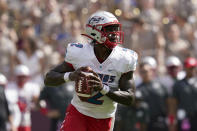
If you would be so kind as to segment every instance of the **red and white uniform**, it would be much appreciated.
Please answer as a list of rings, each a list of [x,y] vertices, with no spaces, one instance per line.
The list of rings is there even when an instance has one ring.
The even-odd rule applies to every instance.
[[[9,107],[13,116],[14,124],[17,128],[18,126],[18,130],[22,129],[24,131],[30,131],[31,129],[31,116],[30,112],[32,105],[32,101],[34,97],[38,97],[40,92],[39,86],[33,83],[28,82],[21,88],[19,88],[17,84],[13,82],[14,83],[9,83],[6,87],[5,93],[8,101]]]
[[[108,58],[102,63],[99,62],[95,56],[93,46],[90,44],[72,43],[68,45],[65,58],[65,61],[71,64],[75,68],[73,69],[77,69],[84,66],[88,66],[92,68],[100,77],[103,83],[107,85],[111,88],[118,88],[118,82],[122,74],[127,73],[125,72],[133,71],[136,69],[137,61],[137,55],[134,51],[117,46],[114,48]],[[108,97],[104,95],[103,95],[99,92],[94,92],[93,96],[86,101],[88,102],[81,101],[78,96],[74,92],[74,96],[71,102],[72,105],[81,113],[87,116],[100,119],[114,117],[117,105],[117,103],[112,100]]]

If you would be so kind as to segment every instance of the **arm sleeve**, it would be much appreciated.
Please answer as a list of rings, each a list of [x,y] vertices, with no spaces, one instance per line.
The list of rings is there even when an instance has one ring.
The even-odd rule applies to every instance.
[[[131,71],[135,71],[137,66],[138,60],[138,54],[135,52],[131,50],[128,55],[130,56],[128,58],[129,60],[127,72]]]
[[[68,45],[65,52],[65,62],[70,63],[68,64],[72,64],[72,60],[73,56],[72,58],[72,52],[70,48],[70,44],[68,44]]]
[[[78,60],[78,56],[77,58],[78,54],[79,50],[80,52],[80,46],[77,46],[80,44],[74,43],[69,43],[66,49],[65,54],[65,62],[72,64],[76,63],[74,62]]]

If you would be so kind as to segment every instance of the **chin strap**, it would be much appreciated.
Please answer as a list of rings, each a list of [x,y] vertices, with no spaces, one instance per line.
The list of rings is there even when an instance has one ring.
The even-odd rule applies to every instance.
[[[118,45],[116,44],[112,44],[109,40],[108,38],[105,42],[105,44],[104,44],[107,48],[112,49],[116,46]]]

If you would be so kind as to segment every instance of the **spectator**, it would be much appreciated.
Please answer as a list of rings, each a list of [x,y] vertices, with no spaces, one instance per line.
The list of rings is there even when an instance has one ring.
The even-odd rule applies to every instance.
[[[0,66],[0,71],[4,74],[9,78],[12,76],[12,73],[14,69],[15,58],[16,52],[17,54],[15,44],[7,37],[6,36],[3,32],[3,31],[0,27],[0,61],[1,59]]]
[[[57,25],[61,23],[62,20],[60,14],[60,7],[59,3],[55,0],[45,0],[47,1],[46,6],[45,12],[42,14],[44,15],[43,19],[42,23],[43,21],[42,27],[43,25],[43,31],[46,32],[52,32],[52,27]]]
[[[23,45],[23,40],[27,39],[28,38],[34,38],[35,36],[35,30],[33,26],[32,20],[29,18],[25,18],[21,24],[20,23],[19,34],[18,32],[19,39],[17,43],[18,49],[21,49],[22,43]]]
[[[60,11],[60,15],[62,20],[60,24],[57,24],[57,25],[53,27],[53,33],[51,34],[55,35],[53,37],[55,36],[55,39],[58,43],[58,45],[56,45],[61,47],[57,47],[59,48],[57,49],[62,48],[64,49],[67,44],[66,44],[67,42],[66,41],[70,38],[68,37],[72,37],[71,34],[71,23],[72,25],[71,18],[71,12],[65,7],[63,7]]]
[[[26,38],[28,39],[24,39],[22,47],[22,50],[21,50],[17,52],[17,57],[19,64],[22,64],[27,66],[30,70],[31,81],[36,83],[40,85],[41,87],[43,84],[43,79],[42,77],[44,69],[43,56],[43,52],[37,48],[37,44],[34,39],[30,38]]]
[[[159,10],[156,10],[154,6],[155,6],[155,0],[140,0],[140,3],[139,1],[142,11],[141,16],[146,22],[147,23],[153,26],[157,25],[158,23],[159,25],[161,14],[157,11]]]
[[[45,37],[44,35],[40,43],[42,43],[40,47],[40,48],[43,53],[43,67],[42,72],[44,72],[44,74],[45,74],[47,70],[52,68],[52,67],[60,62],[62,52],[65,51],[65,48],[61,47],[61,50],[57,49],[59,48],[57,42],[53,37],[54,36],[50,36],[52,35],[50,34],[47,35],[46,33]]]
[[[161,41],[157,40],[160,39],[157,37],[160,37],[164,39],[161,33],[160,32],[159,27],[157,26],[152,27],[146,23],[145,22],[142,18],[136,18],[132,19],[131,33],[130,40],[129,42],[131,43],[128,47],[138,52],[141,57],[150,56],[154,56],[155,58],[158,54],[157,49],[158,51],[159,45],[165,44],[165,41],[166,40]],[[160,43],[160,42],[164,42],[164,43]]]
[[[180,37],[180,30],[177,24],[171,24],[170,26],[169,24],[168,37],[166,47],[166,52],[167,56],[172,55],[179,56],[180,59],[183,60],[189,55],[189,50],[190,46],[188,42],[188,41],[185,40]]]

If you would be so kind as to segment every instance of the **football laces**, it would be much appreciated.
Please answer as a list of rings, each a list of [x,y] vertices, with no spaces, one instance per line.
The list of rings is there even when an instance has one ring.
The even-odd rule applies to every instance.
[[[81,92],[82,90],[82,83],[83,85],[82,80],[79,80],[78,87],[78,91]],[[83,77],[83,79],[84,79],[84,78]]]

